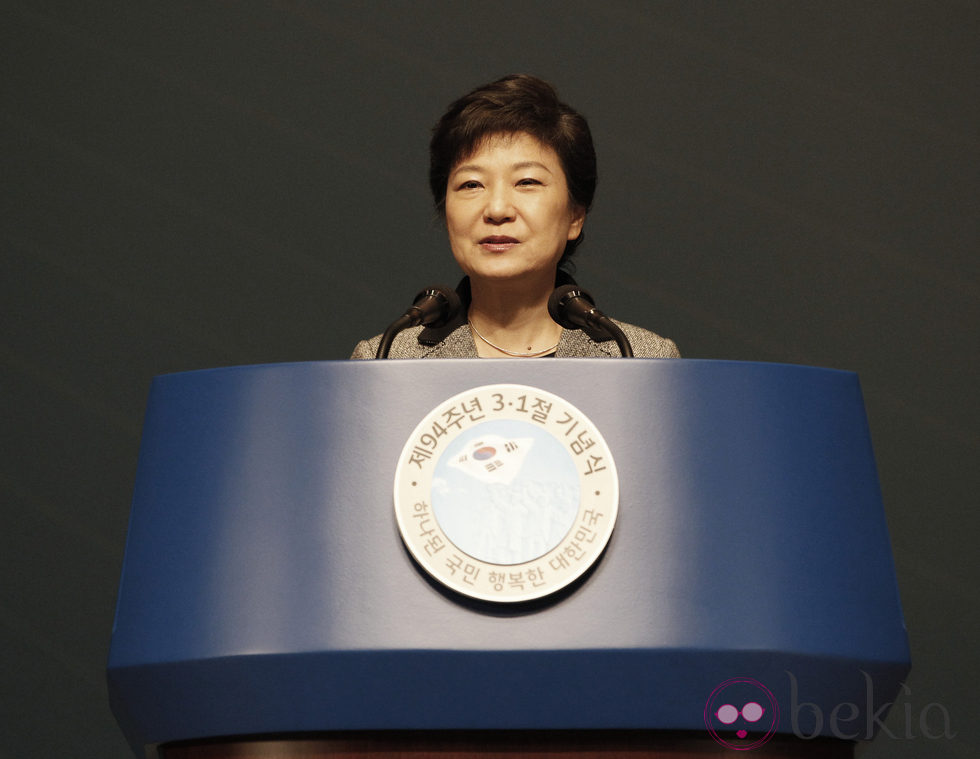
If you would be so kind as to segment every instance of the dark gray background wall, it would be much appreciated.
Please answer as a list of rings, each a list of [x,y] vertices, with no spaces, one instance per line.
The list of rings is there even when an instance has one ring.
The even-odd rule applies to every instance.
[[[543,75],[591,119],[602,178],[577,273],[606,311],[674,338],[687,357],[793,362],[856,370],[865,390],[915,664],[891,729],[902,737],[908,704],[915,739],[881,737],[863,751],[867,757],[967,757],[978,747],[978,401],[978,38],[980,10],[975,2],[493,2],[158,2],[13,0],[0,3],[2,182],[0,297],[0,494],[0,756],[128,756],[107,707],[103,675],[145,398],[153,374],[222,365],[345,358],[358,338],[379,332],[422,285],[458,276],[426,192],[427,132],[448,101],[479,84],[515,70]],[[947,710],[956,739],[929,739],[920,730],[942,733],[939,709]]]

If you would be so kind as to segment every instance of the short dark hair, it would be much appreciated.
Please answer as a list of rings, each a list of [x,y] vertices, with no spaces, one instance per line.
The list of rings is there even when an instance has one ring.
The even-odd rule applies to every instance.
[[[553,86],[536,77],[524,73],[505,77],[480,87],[453,102],[434,127],[430,145],[430,187],[437,210],[444,215],[449,175],[457,164],[475,151],[486,138],[499,134],[527,133],[556,152],[564,171],[571,200],[587,212],[591,207],[597,182],[596,156],[588,123],[582,115],[560,100]],[[560,265],[568,260],[584,237],[581,233],[578,238],[567,242]]]

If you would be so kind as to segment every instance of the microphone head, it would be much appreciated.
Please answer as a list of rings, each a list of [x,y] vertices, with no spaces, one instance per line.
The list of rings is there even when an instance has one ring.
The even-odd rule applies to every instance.
[[[450,322],[461,310],[462,304],[458,295],[453,288],[443,285],[434,285],[424,289],[417,294],[413,302],[413,309],[417,309],[421,315],[419,323],[427,327],[439,328]]]
[[[577,323],[570,318],[568,305],[580,298],[586,303],[579,302],[584,306],[587,302],[586,311],[595,307],[594,299],[587,291],[577,285],[567,284],[556,288],[550,297],[548,303],[548,311],[553,320],[565,329],[573,330],[582,328],[581,322]]]

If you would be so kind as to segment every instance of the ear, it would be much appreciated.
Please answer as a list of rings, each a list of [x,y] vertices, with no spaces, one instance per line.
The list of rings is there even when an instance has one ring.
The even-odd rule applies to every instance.
[[[570,241],[578,238],[582,231],[587,213],[585,208],[576,204],[572,208],[572,214],[567,239]]]

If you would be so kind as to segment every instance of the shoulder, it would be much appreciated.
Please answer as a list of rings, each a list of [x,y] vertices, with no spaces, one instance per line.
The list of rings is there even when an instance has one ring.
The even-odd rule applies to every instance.
[[[359,341],[349,359],[359,360],[375,358],[380,341],[381,334],[371,338]]]
[[[429,344],[418,339],[424,327],[415,327],[404,330],[395,337],[389,353],[389,358],[396,359],[435,358],[477,358],[476,348],[467,325],[463,325],[453,330],[437,343]],[[377,335],[369,339],[360,341],[352,352],[351,359],[375,359],[382,335]]]
[[[617,344],[613,339],[601,339],[582,330],[564,330],[558,350],[557,357],[622,357]],[[631,324],[614,320],[617,325],[622,329],[630,343],[636,358],[679,358],[680,354],[675,344],[669,339],[662,337],[651,331]]]
[[[398,334],[393,341],[389,353],[389,358],[419,358],[424,357],[424,347],[419,344],[417,338],[422,327],[413,327],[405,330]],[[375,359],[382,335],[377,335],[368,339],[360,341],[355,347],[350,359]]]
[[[635,356],[641,358],[681,358],[680,353],[675,343],[671,340],[644,328],[634,325],[617,321],[617,323],[627,336]]]

